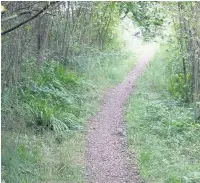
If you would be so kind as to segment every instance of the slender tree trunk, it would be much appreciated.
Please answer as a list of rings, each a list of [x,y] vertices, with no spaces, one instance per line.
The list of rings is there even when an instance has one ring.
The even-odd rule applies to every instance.
[[[37,48],[35,49],[37,49],[36,53],[37,59],[37,65],[39,66],[40,65],[42,61],[41,56],[41,18],[38,18],[36,22],[37,30],[37,35],[36,33],[37,41]]]
[[[185,91],[184,92],[185,94],[184,99],[185,97],[185,102],[187,103],[189,102],[188,89],[187,76],[186,65],[185,56],[183,55],[184,51],[184,42],[183,44],[184,33],[182,24],[184,20],[182,16],[183,16],[182,13],[182,6],[181,2],[178,2],[179,18],[180,34],[179,39],[180,47],[180,51],[182,58],[183,74],[184,83],[185,87]]]

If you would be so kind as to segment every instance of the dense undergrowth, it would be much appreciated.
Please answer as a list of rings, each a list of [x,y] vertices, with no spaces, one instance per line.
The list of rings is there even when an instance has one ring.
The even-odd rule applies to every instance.
[[[178,70],[175,75],[170,75],[170,69],[172,64],[178,64],[176,59],[173,63],[168,59],[176,56],[171,54],[170,49],[171,48],[161,47],[161,51],[157,52],[154,58],[149,65],[147,70],[137,82],[137,87],[130,99],[127,109],[126,116],[128,133],[127,137],[129,149],[131,152],[135,152],[138,159],[141,176],[146,182],[165,183],[196,183],[200,182],[200,131],[200,124],[194,122],[193,105],[185,104],[180,100],[182,95],[181,84],[182,83],[173,78],[180,76]]]
[[[84,155],[84,126],[85,122],[91,114],[97,110],[103,89],[112,86],[120,81],[132,67],[135,60],[133,54],[109,50],[111,51],[98,52],[75,58],[65,66],[58,62],[49,60],[44,62],[39,68],[35,66],[33,61],[29,60],[22,65],[21,72],[20,81],[17,86],[7,89],[3,92],[2,99],[2,179],[7,183],[56,182],[84,182],[84,165],[83,161]]]

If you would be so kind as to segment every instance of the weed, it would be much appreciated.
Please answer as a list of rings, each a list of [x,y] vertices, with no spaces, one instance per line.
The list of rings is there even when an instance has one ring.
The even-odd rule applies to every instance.
[[[129,150],[131,151],[135,151],[138,159],[142,178],[147,182],[179,183],[196,183],[200,181],[200,152],[199,154],[200,145],[199,141],[200,135],[199,131],[200,125],[194,122],[192,111],[191,113],[192,106],[186,107],[179,101],[175,100],[167,91],[166,82],[167,84],[169,79],[167,76],[167,61],[162,58],[166,58],[164,48],[163,48],[157,54],[150,64],[148,69],[138,81],[136,90],[130,99],[127,109],[126,116],[128,133],[127,134]]]

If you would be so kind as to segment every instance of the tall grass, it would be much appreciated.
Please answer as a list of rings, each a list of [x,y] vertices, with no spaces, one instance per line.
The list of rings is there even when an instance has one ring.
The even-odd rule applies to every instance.
[[[73,58],[65,65],[56,61],[46,61],[38,68],[31,59],[23,64],[20,81],[17,86],[10,88],[6,88],[2,95],[2,178],[5,182],[14,183],[49,182],[53,183],[60,182],[84,182],[84,153],[85,149],[84,130],[85,123],[89,116],[93,114],[97,109],[102,96],[102,90],[119,82],[133,66],[135,58],[132,54],[116,51],[98,52],[97,50],[92,54],[84,55]]]
[[[43,182],[49,182],[53,183],[60,182],[84,182],[84,169],[82,160],[82,156],[84,149],[83,138],[82,134],[74,133],[68,133],[65,137],[62,144],[58,143],[58,139],[53,136],[52,133],[47,133],[47,132],[42,135],[35,135],[30,131],[25,134],[19,133],[3,132],[2,137],[2,179],[6,182],[26,183]]]
[[[167,72],[168,62],[167,57],[169,53],[165,51],[165,47],[161,47],[161,50],[156,55],[149,65],[146,71],[140,79],[138,80],[136,89],[131,97],[127,107],[126,117],[128,133],[127,134],[128,147],[131,152],[135,152],[138,160],[141,175],[145,182],[164,183],[196,183],[200,182],[200,125],[194,122],[192,110],[192,106],[186,107],[179,101],[175,100],[168,91],[169,76]]]

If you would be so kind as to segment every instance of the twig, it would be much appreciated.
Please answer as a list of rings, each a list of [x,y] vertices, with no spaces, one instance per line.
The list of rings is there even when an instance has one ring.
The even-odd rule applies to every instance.
[[[30,21],[34,19],[44,12],[44,11],[48,9],[49,7],[50,6],[56,3],[57,2],[51,2],[53,3],[48,4],[41,10],[35,15],[30,18],[31,19],[26,20],[23,22],[22,22],[19,24],[1,33],[1,35],[4,35],[16,29]]]

